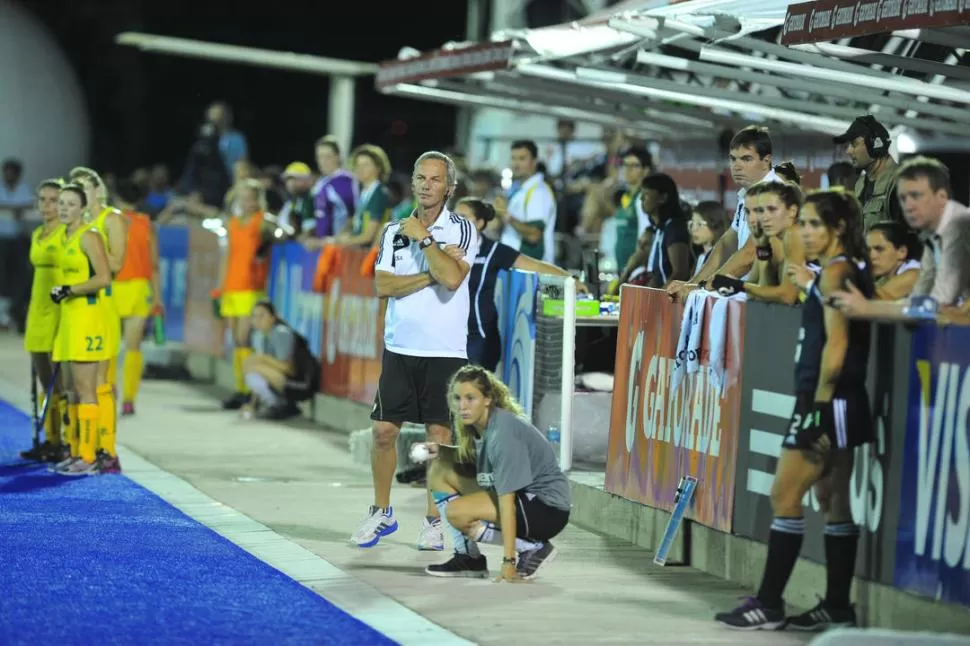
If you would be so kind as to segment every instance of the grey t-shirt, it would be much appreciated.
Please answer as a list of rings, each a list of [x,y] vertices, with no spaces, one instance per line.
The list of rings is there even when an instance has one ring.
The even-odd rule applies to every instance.
[[[481,487],[495,491],[499,496],[523,490],[534,495],[548,506],[567,511],[570,509],[570,489],[566,477],[559,468],[553,449],[547,439],[533,426],[525,420],[506,410],[495,408],[491,413],[482,439],[476,441],[477,481]]]
[[[255,332],[253,340],[253,348],[256,352],[270,355],[281,361],[288,362],[292,360],[295,342],[293,331],[287,326],[281,323],[275,326],[267,333]]]

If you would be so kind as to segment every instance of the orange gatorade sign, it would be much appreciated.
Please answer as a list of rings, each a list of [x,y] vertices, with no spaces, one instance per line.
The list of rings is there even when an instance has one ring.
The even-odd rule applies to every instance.
[[[711,374],[710,329],[714,299],[709,297],[704,305],[705,320],[697,372],[684,376],[678,388],[672,386],[684,307],[670,302],[664,291],[625,285],[622,292],[605,486],[609,492],[652,507],[672,511],[675,493],[682,476],[691,475],[698,480],[693,506],[687,518],[724,532],[731,532],[739,432],[744,307],[740,302],[726,302],[724,355],[723,392]]]

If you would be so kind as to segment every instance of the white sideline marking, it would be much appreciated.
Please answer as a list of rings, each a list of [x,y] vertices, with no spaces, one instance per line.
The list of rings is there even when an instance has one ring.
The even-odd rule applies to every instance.
[[[474,644],[455,635],[341,570],[326,560],[236,510],[213,499],[180,478],[157,467],[123,445],[118,445],[125,476],[161,498],[197,522],[207,527],[265,563],[277,569],[343,611],[403,646],[453,646]],[[30,394],[4,380],[0,380],[0,398],[30,415]]]

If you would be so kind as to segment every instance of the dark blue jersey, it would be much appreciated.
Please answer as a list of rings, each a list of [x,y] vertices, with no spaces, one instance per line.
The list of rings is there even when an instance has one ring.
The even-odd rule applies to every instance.
[[[796,354],[795,379],[795,393],[814,393],[818,385],[821,369],[822,353],[827,340],[824,318],[824,300],[830,296],[820,293],[817,280],[802,306],[802,319]],[[871,324],[866,320],[848,319],[848,343],[842,368],[836,383],[836,394],[864,388],[867,376],[871,339]],[[837,256],[829,261],[827,267],[835,263],[850,263],[851,269],[848,278],[868,298],[872,298],[874,291],[873,281],[867,265],[856,262],[844,256]]]
[[[499,270],[511,270],[520,253],[510,246],[494,241],[483,236],[480,243],[478,254],[474,261],[468,286],[471,306],[469,312],[469,337],[476,336],[482,339],[499,334],[498,315],[494,300],[494,292]]]

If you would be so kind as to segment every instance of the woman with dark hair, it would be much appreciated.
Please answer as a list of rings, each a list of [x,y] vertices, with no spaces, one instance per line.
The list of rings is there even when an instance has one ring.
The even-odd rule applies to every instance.
[[[908,297],[915,286],[920,272],[920,261],[923,247],[916,233],[902,222],[885,221],[874,224],[867,234],[866,239],[873,276],[876,280],[875,297],[880,300],[893,301]]]
[[[468,288],[471,299],[468,328],[468,359],[470,363],[480,365],[491,371],[498,365],[502,351],[498,315],[494,302],[494,291],[499,271],[515,269],[549,275],[570,276],[569,272],[554,265],[530,257],[503,243],[481,236],[478,254],[472,267]],[[480,234],[495,219],[496,211],[490,203],[474,197],[467,197],[457,203],[454,213],[466,218],[473,223]],[[457,260],[464,254],[456,245],[445,247],[446,252]]]
[[[722,204],[712,201],[702,201],[693,208],[691,218],[688,223],[688,229],[693,245],[698,251],[698,256],[695,265],[695,274],[702,267],[708,255],[726,230],[729,224],[729,220]]]
[[[800,212],[799,227],[807,258],[818,260],[822,272],[808,288],[796,350],[795,384],[796,402],[788,433],[784,438],[771,493],[773,516],[768,546],[768,555],[759,592],[733,611],[717,614],[715,620],[732,628],[747,630],[789,628],[807,631],[855,624],[856,618],[849,597],[860,533],[851,513],[850,490],[854,448],[875,440],[866,384],[870,346],[870,323],[848,319],[832,305],[831,294],[851,283],[870,297],[873,289],[862,231],[862,210],[854,196],[841,192],[827,191],[810,194]],[[826,597],[814,608],[801,615],[786,618],[782,595],[801,550],[804,530],[802,499],[812,486],[827,521],[824,532],[827,580]]]
[[[658,173],[645,177],[641,184],[641,198],[643,211],[648,214],[656,229],[647,262],[646,268],[650,275],[649,287],[662,287],[674,280],[688,280],[691,272],[691,257],[690,236],[684,211],[681,206],[678,188],[674,180],[666,174]]]
[[[802,179],[795,166],[792,161],[786,161],[773,167],[773,169],[775,174],[784,181],[800,187]]]
[[[298,377],[297,352],[300,339],[293,329],[281,319],[272,303],[267,300],[260,300],[252,309],[253,353],[247,357],[243,365],[244,379],[253,396],[243,408],[243,417],[249,419],[258,409],[264,419],[284,419],[299,414],[299,410],[288,391],[292,381]]]
[[[415,445],[411,453],[424,446],[432,462],[428,471],[429,488],[455,546],[455,555],[445,563],[426,567],[427,574],[440,577],[484,577],[488,575],[486,559],[479,550],[477,542],[500,546],[505,550],[499,580],[533,579],[541,567],[554,559],[557,550],[550,541],[566,527],[570,515],[571,497],[568,481],[560,469],[553,449],[542,433],[524,418],[521,408],[507,388],[495,375],[479,366],[469,365],[460,369],[449,383],[449,396],[455,421],[456,446],[427,443]]]

